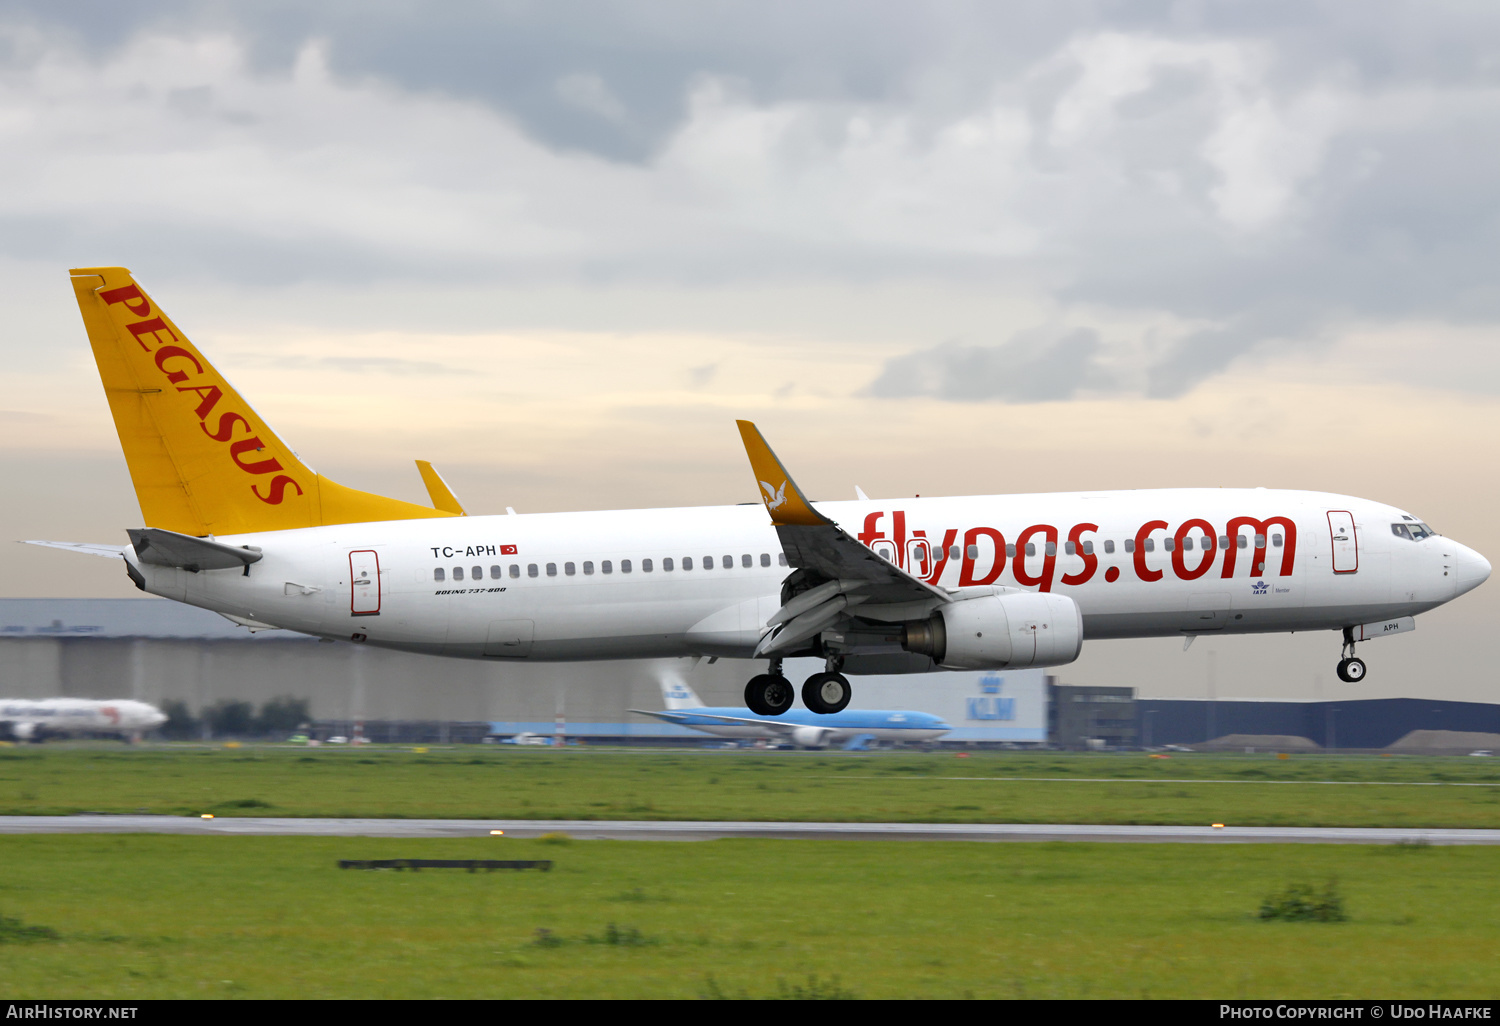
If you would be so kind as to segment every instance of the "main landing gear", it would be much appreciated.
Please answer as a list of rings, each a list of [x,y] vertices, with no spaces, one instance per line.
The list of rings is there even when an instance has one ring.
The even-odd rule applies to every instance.
[[[795,691],[793,686],[783,673],[781,660],[775,659],[770,662],[768,673],[755,676],[746,684],[745,695],[746,704],[756,715],[775,716],[784,713],[792,707]],[[839,671],[842,660],[830,656],[827,669],[808,678],[802,688],[802,698],[808,709],[819,714],[829,714],[841,711],[847,707],[852,697],[852,688],[847,678]]]
[[[792,707],[795,692],[793,686],[782,673],[781,659],[773,659],[770,663],[768,673],[755,676],[747,684],[745,690],[746,705],[757,715],[774,716],[784,713]]]
[[[827,669],[823,672],[814,674],[805,681],[802,690],[802,698],[808,709],[819,714],[830,714],[838,712],[847,707],[852,697],[852,688],[847,678],[840,672],[842,659],[831,655],[827,661]]]
[[[1367,671],[1366,665],[1363,660],[1354,655],[1355,645],[1352,628],[1346,627],[1343,632],[1344,643],[1340,653],[1342,657],[1337,666],[1337,675],[1341,681],[1349,683],[1357,683],[1363,680]]]

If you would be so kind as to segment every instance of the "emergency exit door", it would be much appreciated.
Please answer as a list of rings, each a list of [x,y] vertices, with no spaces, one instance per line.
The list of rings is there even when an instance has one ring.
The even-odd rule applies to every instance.
[[[381,587],[378,554],[373,550],[356,550],[349,553],[351,599],[351,616],[379,615],[381,608]]]
[[[1357,533],[1351,512],[1346,511],[1328,511],[1327,516],[1329,524],[1332,549],[1332,563],[1333,571],[1340,574],[1357,572],[1358,562]]]

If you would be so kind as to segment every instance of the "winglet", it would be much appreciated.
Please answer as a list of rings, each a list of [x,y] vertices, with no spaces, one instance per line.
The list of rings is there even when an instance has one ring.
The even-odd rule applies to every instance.
[[[466,512],[442,477],[429,461],[417,460],[415,462],[426,487],[434,508],[461,516],[467,516]]]
[[[813,508],[752,422],[741,420],[737,422],[753,472],[761,490],[762,498],[774,526],[818,526],[832,523]]]

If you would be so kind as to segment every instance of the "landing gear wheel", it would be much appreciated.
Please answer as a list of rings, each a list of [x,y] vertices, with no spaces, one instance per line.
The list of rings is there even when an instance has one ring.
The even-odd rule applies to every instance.
[[[838,712],[847,707],[852,697],[852,689],[848,680],[842,674],[834,672],[821,672],[813,675],[807,679],[802,688],[803,701],[809,710],[819,714],[830,714]]]
[[[757,715],[770,716],[780,715],[791,708],[794,698],[794,688],[784,676],[768,674],[762,674],[752,678],[747,684],[745,690],[746,705]]]
[[[1350,683],[1360,683],[1364,678],[1367,671],[1366,665],[1363,660],[1357,657],[1350,657],[1340,661],[1337,668],[1337,674],[1340,680]]]

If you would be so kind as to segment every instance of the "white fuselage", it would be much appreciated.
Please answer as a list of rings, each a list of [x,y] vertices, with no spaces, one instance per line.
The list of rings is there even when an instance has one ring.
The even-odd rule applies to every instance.
[[[92,700],[71,698],[40,699],[0,699],[0,722],[8,726],[17,737],[28,738],[45,734],[111,733],[134,735],[153,729],[166,722],[167,717],[156,707],[134,700]]]
[[[264,558],[242,570],[189,571],[140,563],[128,552],[149,592],[262,624],[407,651],[473,658],[571,660],[703,655],[749,657],[780,600],[781,582],[790,572],[762,505],[471,517],[343,525],[218,538],[226,544],[260,546]],[[1483,556],[1444,537],[1404,538],[1391,527],[1418,521],[1392,506],[1335,494],[1257,489],[1182,489],[821,502],[817,509],[910,574],[947,589],[993,586],[1056,592],[1077,601],[1086,639],[1330,629],[1419,614],[1479,585],[1491,571]]]

